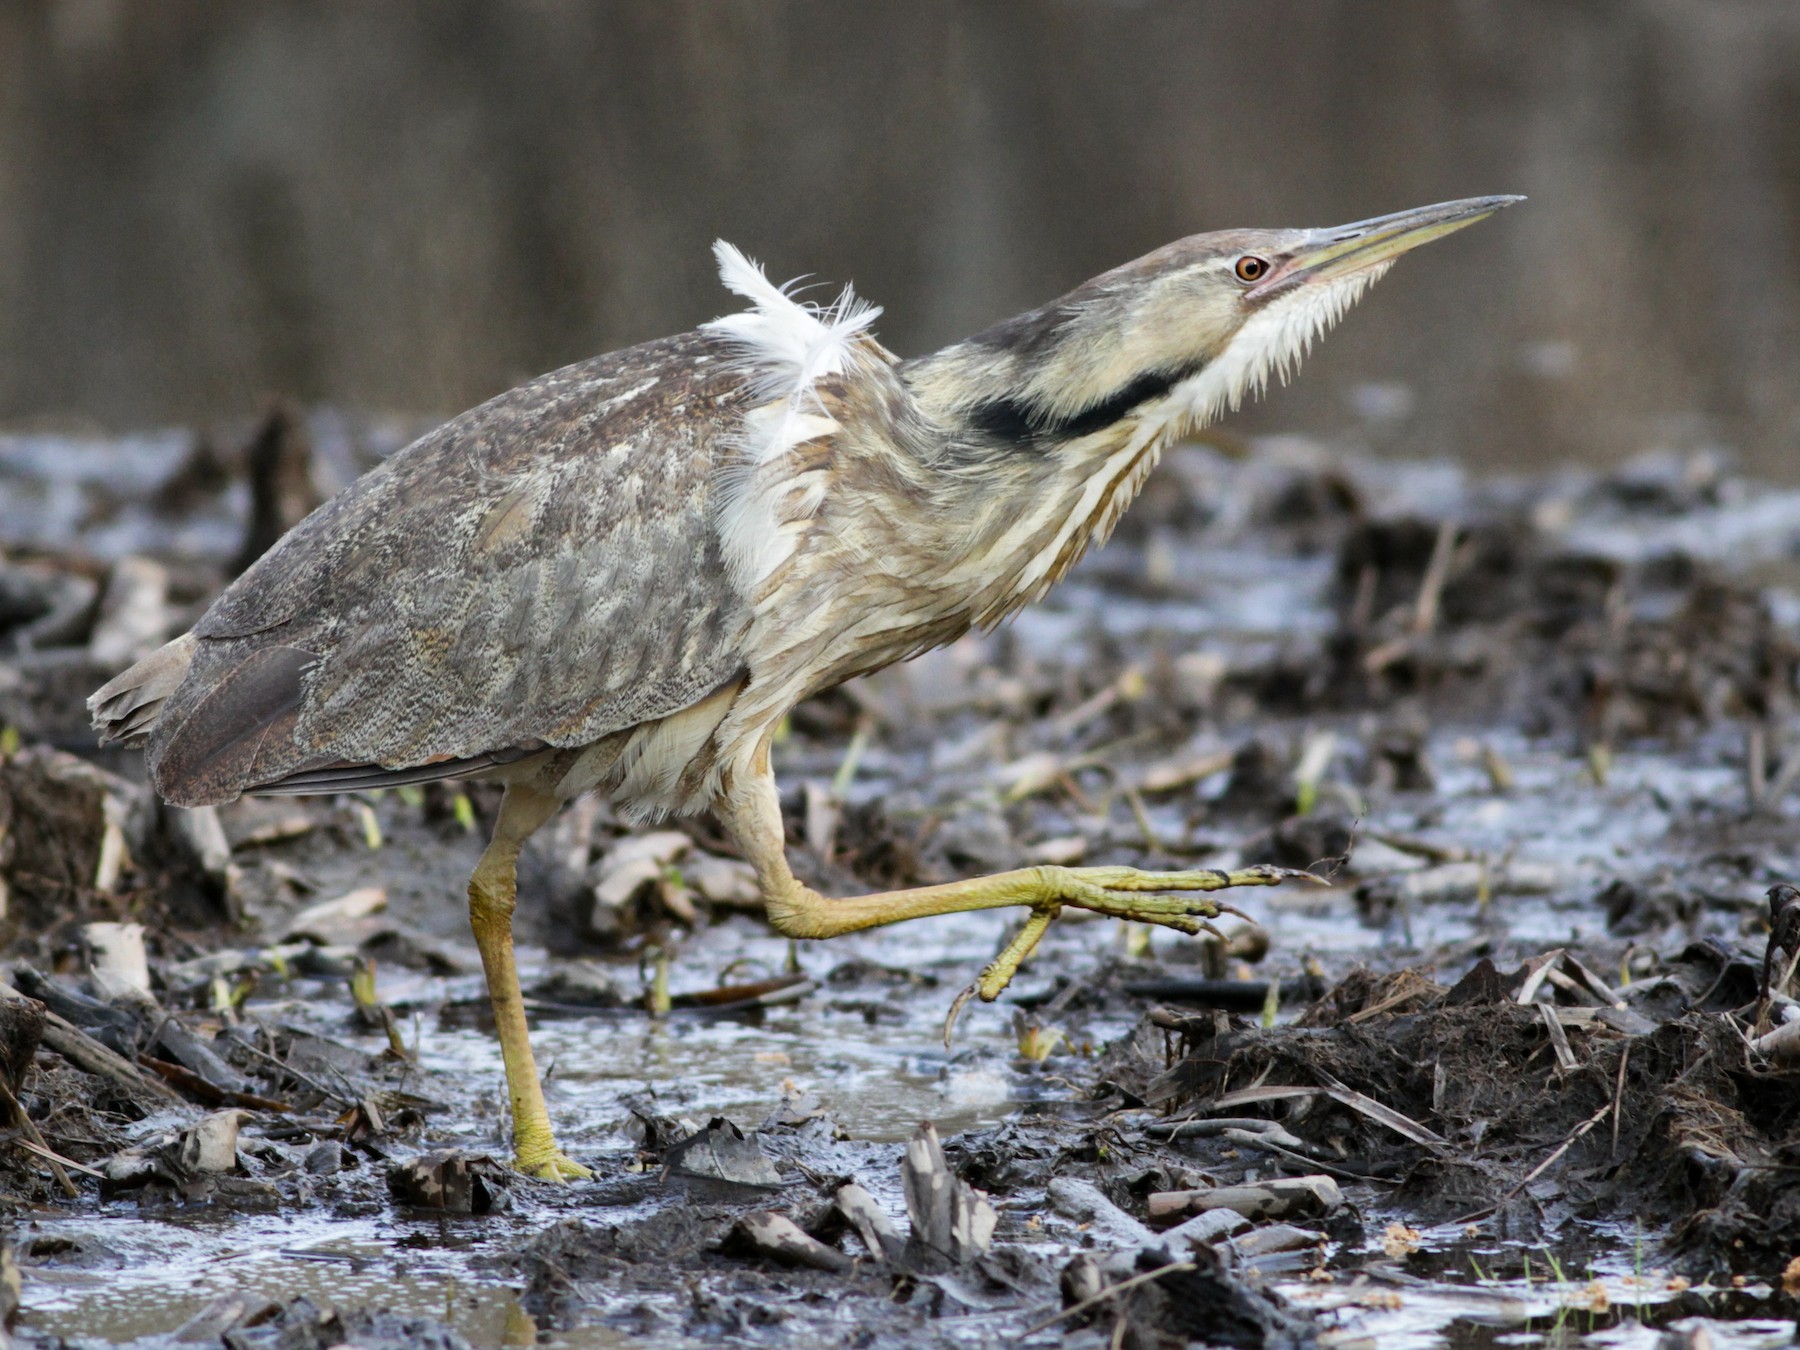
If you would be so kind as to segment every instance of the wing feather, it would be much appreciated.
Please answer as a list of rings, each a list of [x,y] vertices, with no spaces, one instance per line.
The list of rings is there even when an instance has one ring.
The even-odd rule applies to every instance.
[[[467,758],[451,759],[402,768],[388,769],[370,765],[344,765],[292,774],[274,783],[261,785],[256,791],[266,795],[309,795],[376,790],[429,782],[475,777],[526,758],[538,752],[528,747]]]
[[[160,792],[179,805],[223,801],[249,790],[325,791],[416,770],[434,777],[474,772],[522,746],[576,746],[691,705],[740,670],[749,609],[732,585],[712,523],[718,470],[731,454],[747,394],[719,339],[694,332],[581,363],[535,380],[459,417],[394,456],[302,522],[226,591],[198,623],[187,677],[164,701],[150,737],[150,770]]]

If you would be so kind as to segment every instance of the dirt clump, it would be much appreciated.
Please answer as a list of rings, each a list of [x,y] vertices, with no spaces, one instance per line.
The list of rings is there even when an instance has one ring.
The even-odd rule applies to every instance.
[[[1454,987],[1439,986],[1426,971],[1354,972],[1291,1025],[1264,1029],[1216,1014],[1162,1013],[1158,1022],[1179,1040],[1174,1064],[1140,1092],[1182,1120],[1221,1114],[1264,1116],[1344,1175],[1380,1184],[1383,1202],[1429,1223],[1494,1221],[1514,1237],[1526,1238],[1568,1217],[1669,1226],[1671,1250],[1697,1265],[1759,1270],[1800,1243],[1800,1185],[1789,1162],[1800,1113],[1800,1071],[1756,1053],[1731,1013],[1688,1006],[1657,1023],[1637,1009],[1671,1011],[1653,995],[1596,1007],[1597,999],[1518,1002],[1517,992],[1535,973],[1529,965],[1506,975],[1482,961]]]

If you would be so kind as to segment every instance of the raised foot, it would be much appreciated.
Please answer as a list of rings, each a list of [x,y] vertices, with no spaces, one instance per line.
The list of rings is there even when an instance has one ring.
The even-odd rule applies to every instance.
[[[515,1158],[513,1167],[520,1172],[543,1180],[556,1181],[569,1181],[592,1178],[594,1174],[591,1170],[571,1160],[559,1150],[552,1147],[541,1151],[534,1151],[528,1155],[522,1149]]]
[[[1206,893],[1242,886],[1271,886],[1295,878],[1323,884],[1324,879],[1311,872],[1265,865],[1233,870],[1213,869],[1173,872],[1151,872],[1123,866],[1078,868],[1038,867],[1026,874],[1026,894],[1019,899],[1033,910],[1020,930],[977,979],[954,1000],[945,1020],[944,1041],[948,1048],[958,1014],[972,996],[991,1003],[1003,991],[1065,905],[1131,921],[1155,924],[1193,935],[1205,931],[1217,933],[1207,921],[1224,913],[1242,913],[1209,897]]]
[[[1266,865],[1234,870],[1212,869],[1172,872],[1151,872],[1127,867],[1035,868],[1040,896],[1035,898],[1034,910],[1067,904],[1117,918],[1166,926],[1191,935],[1212,929],[1206,920],[1238,911],[1211,898],[1204,893],[1245,886],[1272,886],[1289,879],[1321,880],[1312,873]]]

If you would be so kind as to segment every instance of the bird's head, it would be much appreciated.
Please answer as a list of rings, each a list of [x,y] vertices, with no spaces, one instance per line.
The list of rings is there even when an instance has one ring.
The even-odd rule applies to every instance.
[[[924,412],[958,441],[978,446],[1006,442],[1048,448],[1105,433],[1109,445],[1121,434],[1148,439],[1191,431],[1294,368],[1314,338],[1332,325],[1401,253],[1473,223],[1522,198],[1494,196],[1438,204],[1334,228],[1289,230],[1237,230],[1191,236],[1097,277],[1049,305],[1010,319],[938,353],[907,363],[904,374]]]

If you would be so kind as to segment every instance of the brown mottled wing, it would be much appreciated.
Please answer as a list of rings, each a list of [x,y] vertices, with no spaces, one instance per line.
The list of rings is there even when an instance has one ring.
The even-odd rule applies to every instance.
[[[150,739],[149,766],[159,792],[178,805],[217,802],[288,780],[295,790],[382,779],[384,771],[407,770],[410,778],[470,771],[539,746],[575,746],[692,704],[739,671],[747,610],[731,586],[712,524],[714,488],[742,407],[740,384],[712,340],[690,333],[570,366],[495,398],[407,447],[302,522],[226,591],[198,623],[191,668],[163,707]]]

